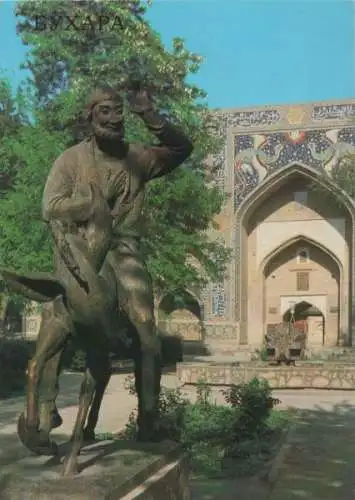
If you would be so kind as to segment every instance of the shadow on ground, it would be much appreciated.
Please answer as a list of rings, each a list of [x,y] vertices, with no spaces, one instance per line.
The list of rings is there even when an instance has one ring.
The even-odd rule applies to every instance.
[[[330,409],[315,407],[314,409],[300,412],[297,418],[297,424],[290,441],[290,447],[280,472],[279,479],[269,500],[295,500],[301,498],[307,500],[349,500],[354,498],[355,479],[354,475],[355,457],[354,450],[355,428],[355,406],[340,403],[335,405]]]
[[[26,457],[31,456],[31,454],[21,443],[17,435],[17,420],[20,413],[24,410],[25,400],[25,395],[19,396],[17,395],[1,401],[0,410],[0,467],[10,464]],[[58,406],[61,408],[77,405],[78,401],[79,389],[82,379],[82,374],[78,373],[63,373],[60,378],[60,394],[58,398]],[[55,439],[61,441],[67,440],[67,436],[59,431],[55,431]]]
[[[197,500],[349,500],[354,500],[355,482],[354,468],[355,464],[354,444],[355,440],[355,407],[345,403],[338,403],[325,408],[315,405],[313,409],[299,411],[295,419],[295,426],[291,434],[287,453],[276,482],[272,488],[264,477],[243,478],[230,480],[200,479],[191,478],[192,499]]]
[[[60,392],[58,398],[58,406],[62,408],[79,404],[78,403],[79,390],[83,375],[80,373],[63,373],[60,378]],[[23,411],[25,400],[25,394],[21,395],[15,394],[14,396],[1,400],[0,423],[0,433],[3,426],[11,424],[16,424],[19,413]]]
[[[290,447],[279,473],[278,479],[271,493],[267,482],[259,478],[245,478],[229,480],[215,480],[191,478],[192,498],[196,500],[297,500],[354,500],[355,476],[353,471],[355,463],[354,443],[355,439],[355,406],[345,401],[346,396],[335,397],[334,391],[324,391],[320,397],[319,395],[306,399],[311,408],[298,411],[295,427],[290,439]],[[0,468],[31,455],[19,442],[14,425],[19,413],[23,410],[24,398],[13,397],[1,402],[0,425]],[[76,405],[82,377],[82,373],[64,373],[61,377],[58,404],[60,408]],[[60,428],[55,434],[55,439],[59,442],[65,441],[67,436],[60,434]],[[298,397],[295,392],[295,404]],[[115,395],[117,390],[112,387]],[[334,399],[339,401],[334,405]],[[96,460],[100,462],[100,457]]]

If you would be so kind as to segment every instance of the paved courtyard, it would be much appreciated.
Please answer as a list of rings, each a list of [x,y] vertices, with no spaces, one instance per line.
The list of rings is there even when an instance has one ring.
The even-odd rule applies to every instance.
[[[122,429],[127,421],[130,414],[136,407],[136,398],[125,389],[125,381],[128,374],[119,374],[112,377],[105,395],[97,428],[97,433],[113,433]],[[24,397],[15,397],[0,401],[0,466],[9,464],[29,454],[18,440],[16,426],[19,413],[23,411],[24,405]],[[63,440],[71,434],[77,411],[77,404],[82,375],[75,373],[63,373],[60,380],[60,394],[58,400],[58,407],[64,422],[60,428],[53,431],[52,435],[59,441]],[[172,375],[163,375],[163,383],[164,387],[173,387],[177,385],[176,377]]]
[[[270,497],[264,495],[257,485],[253,485],[249,491],[240,496],[241,492],[224,497],[236,500],[240,498],[254,500],[289,500],[301,498],[316,500],[348,500],[352,499],[353,473],[353,445],[355,433],[355,391],[339,391],[303,390],[297,391],[285,390],[274,392],[274,396],[281,400],[280,408],[294,407],[305,411],[293,440],[292,449],[281,470],[280,477]],[[113,433],[123,428],[130,413],[136,408],[136,398],[128,393],[125,387],[126,374],[117,374],[112,377],[106,393],[97,429],[98,433]],[[0,467],[10,465],[29,454],[19,441],[16,432],[17,415],[23,410],[24,397],[15,397],[0,402]],[[82,378],[81,374],[65,373],[61,376],[61,394],[58,400],[58,406],[64,422],[62,427],[53,432],[59,442],[66,440],[70,434],[76,414],[78,394]],[[180,386],[174,373],[163,375],[163,386],[171,388]],[[221,499],[220,494],[213,495],[210,484],[205,495],[197,495],[196,498],[203,500]],[[192,387],[185,387],[181,391],[193,400],[196,394]],[[213,396],[217,402],[223,402],[223,396],[215,390]],[[221,492],[217,484],[216,489]]]

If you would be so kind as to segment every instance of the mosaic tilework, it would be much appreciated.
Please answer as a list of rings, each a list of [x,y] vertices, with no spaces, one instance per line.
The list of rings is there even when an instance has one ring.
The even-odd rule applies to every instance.
[[[255,126],[268,128],[266,127],[277,123],[281,120],[281,115],[279,111],[275,109],[269,109],[265,110],[245,111],[233,112],[227,119],[229,125],[233,127],[255,127]]]
[[[256,111],[246,111],[224,112],[216,113],[216,119],[219,125],[216,131],[218,137],[226,139],[228,129],[237,127],[242,128],[248,127],[263,126],[267,127],[278,122],[280,119],[280,113],[276,110],[258,110]],[[212,162],[212,166],[215,173],[215,182],[222,191],[225,187],[226,167],[226,147],[222,147],[220,152],[214,155]]]
[[[311,117],[314,121],[335,120],[344,120],[355,117],[355,104],[332,104],[314,105]]]
[[[260,108],[248,110],[234,110],[215,113],[219,122],[218,135],[225,140],[225,145],[213,160],[216,173],[216,183],[222,191],[226,189],[226,178],[233,179],[234,210],[236,210],[241,203],[269,173],[297,162],[319,169],[325,169],[330,173],[340,154],[355,150],[355,127],[352,126],[355,115],[355,102],[349,103],[329,103],[301,106],[276,106],[272,108]],[[227,309],[226,304],[230,302],[228,309],[237,313],[239,300],[238,291],[232,293],[228,281],[224,286],[220,284],[211,285],[206,289],[203,301],[206,305],[206,319],[226,319]],[[238,255],[239,223],[236,218],[233,224],[232,246]],[[234,275],[239,275],[239,259],[235,258]],[[228,142],[232,130],[234,134],[234,142],[231,146]],[[234,150],[234,158],[227,158],[227,152]],[[231,173],[227,168],[233,168]],[[230,293],[236,296],[230,298]]]
[[[219,319],[225,318],[226,312],[226,305],[227,295],[223,283],[210,283],[201,291],[201,302],[204,304],[203,309],[203,316],[202,316],[204,320]]]
[[[341,130],[338,135],[338,143],[343,143],[351,145],[355,148],[355,127],[349,127]]]
[[[276,169],[284,167],[294,162],[298,161],[304,164],[317,168],[322,168],[324,164],[328,162],[335,153],[334,143],[327,138],[324,131],[318,129],[317,131],[297,132],[293,135],[290,133],[277,133],[266,136],[264,141],[257,150],[256,154],[258,159],[263,165],[272,169]]]
[[[212,298],[211,317],[213,318],[224,318],[226,310],[226,295],[225,290],[223,284],[213,284],[211,288],[211,300]]]
[[[285,140],[286,134],[280,134],[279,129],[289,130],[298,125],[305,129],[323,124],[340,124],[340,128],[344,128],[346,120],[351,126],[351,121],[355,116],[355,103],[327,103],[302,106],[275,106],[274,108],[222,111],[216,113],[215,118],[218,123],[217,130],[217,135],[226,141],[228,129],[239,129],[241,133],[238,137],[239,144],[234,145],[241,151],[253,150],[255,137],[248,130],[258,131],[261,135],[272,128],[276,134],[268,133],[268,142],[264,146],[264,150],[259,150],[259,160],[271,168],[279,168],[286,165],[289,160],[309,162],[317,168],[322,168],[322,162],[327,161],[322,155],[331,154],[328,138],[324,136],[324,130],[307,131],[303,143],[298,145]],[[226,161],[226,145],[212,160],[216,176],[216,184],[224,191],[227,168]],[[250,172],[235,179],[235,186],[237,190],[247,192],[255,186],[255,176],[260,182],[263,177],[257,172]],[[345,130],[339,140],[344,142],[354,144],[354,137],[347,127],[352,139],[347,138]],[[281,152],[277,149],[284,145]],[[242,197],[237,195],[240,203]],[[296,132],[288,132],[290,136]]]
[[[327,168],[335,158],[338,149],[345,146],[347,151],[355,147],[355,126],[337,130],[322,129],[301,131],[297,130],[264,134],[246,134],[236,135],[234,139],[234,205],[235,211],[245,197],[271,172],[297,162],[321,170]]]

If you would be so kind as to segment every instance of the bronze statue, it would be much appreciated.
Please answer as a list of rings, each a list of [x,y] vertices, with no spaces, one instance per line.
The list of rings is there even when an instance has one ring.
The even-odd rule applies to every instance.
[[[161,375],[161,348],[155,325],[152,281],[139,252],[139,220],[144,200],[144,183],[170,172],[181,164],[192,153],[192,144],[182,132],[154,111],[149,93],[137,87],[128,94],[130,109],[141,117],[149,130],[155,134],[161,144],[149,147],[124,142],[123,101],[121,95],[107,86],[94,91],[87,109],[87,117],[92,127],[92,136],[67,150],[55,161],[46,183],[43,199],[43,215],[51,230],[54,242],[54,275],[41,273],[21,275],[8,271],[2,273],[10,288],[34,300],[48,302],[43,309],[41,325],[34,358],[29,363],[28,378],[27,412],[19,418],[19,436],[29,449],[41,454],[55,454],[56,447],[49,437],[50,430],[61,422],[54,418],[60,357],[70,335],[76,335],[87,354],[87,372],[81,389],[78,414],[73,434],[71,450],[66,459],[63,474],[75,474],[77,456],[84,441],[93,439],[101,401],[111,373],[109,354],[109,336],[119,335],[119,308],[127,315],[137,335],[139,346],[134,360],[138,407],[138,430],[141,441],[153,439]],[[122,349],[126,347],[133,339],[121,336]]]

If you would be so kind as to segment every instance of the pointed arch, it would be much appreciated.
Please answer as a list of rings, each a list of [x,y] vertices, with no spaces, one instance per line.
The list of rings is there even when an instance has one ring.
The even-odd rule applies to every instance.
[[[273,258],[277,256],[279,253],[297,243],[301,243],[303,245],[304,243],[308,244],[317,248],[329,256],[336,264],[339,269],[341,275],[343,271],[343,266],[341,262],[337,256],[329,249],[323,245],[323,244],[308,236],[300,233],[296,236],[283,242],[265,256],[260,265],[260,271],[264,272],[266,268]]]
[[[355,210],[355,204],[348,194],[318,170],[298,162],[289,165],[269,175],[252,191],[248,194],[242,202],[237,211],[237,218],[245,220],[246,216],[252,212],[263,200],[264,196],[268,196],[272,190],[277,191],[281,186],[287,183],[288,179],[299,176],[314,182],[327,191],[343,200],[344,206],[355,220],[354,216]]]
[[[355,281],[354,248],[355,204],[351,198],[329,178],[323,173],[312,167],[296,162],[268,175],[257,187],[246,196],[237,210],[234,237],[234,246],[239,252],[239,257],[236,261],[235,284],[235,318],[239,323],[240,331],[239,344],[248,344],[248,319],[251,314],[249,310],[248,299],[248,259],[247,226],[250,219],[260,205],[273,194],[294,178],[302,178],[315,184],[342,201],[343,206],[351,222],[351,229],[349,251],[349,272],[347,288],[348,303],[347,310],[351,312],[351,316],[346,323],[348,331],[343,335],[350,337],[350,331],[355,315],[355,307],[352,307],[353,285]],[[262,330],[263,325],[261,317],[253,321],[255,328]],[[332,257],[333,260],[339,264],[339,259]],[[317,242],[311,242],[317,246]]]
[[[316,311],[324,318],[326,312],[322,306],[323,305],[317,306],[312,300],[307,297],[303,297],[301,296],[297,302],[295,301],[293,306],[294,308],[294,316],[298,316],[296,315],[303,312],[311,307]],[[291,309],[288,305],[284,305],[284,307],[280,309],[280,313],[283,317],[283,321],[287,320],[287,316],[291,314]]]
[[[267,267],[272,263],[273,259],[281,253],[294,245],[299,243],[304,244],[317,248],[323,253],[329,257],[335,268],[338,275],[337,286],[338,304],[339,302],[339,295],[344,286],[344,268],[338,257],[328,248],[314,239],[304,235],[300,234],[285,241],[272,250],[263,260],[259,267],[260,278],[263,282],[264,293],[263,302],[263,318],[266,322],[266,291]],[[322,296],[309,295],[307,292],[303,295],[295,294],[292,298],[298,305],[303,302],[308,303],[320,310],[325,321],[328,316],[326,298]],[[337,341],[339,343],[339,331],[341,325],[347,324],[346,312],[346,308],[340,307],[338,312],[337,323],[338,332]],[[289,309],[289,302],[287,302],[285,297],[280,297],[280,309],[279,313],[282,317]],[[325,336],[325,323],[323,326],[323,343]],[[290,297],[286,299],[289,301]]]
[[[164,295],[159,302],[158,307],[158,311],[163,311],[164,313],[169,315],[175,311],[183,308],[189,311],[199,320],[202,320],[202,305],[200,299],[190,290],[186,288],[180,292],[180,296],[183,297],[184,302],[182,308],[182,304],[176,302],[173,293]]]

